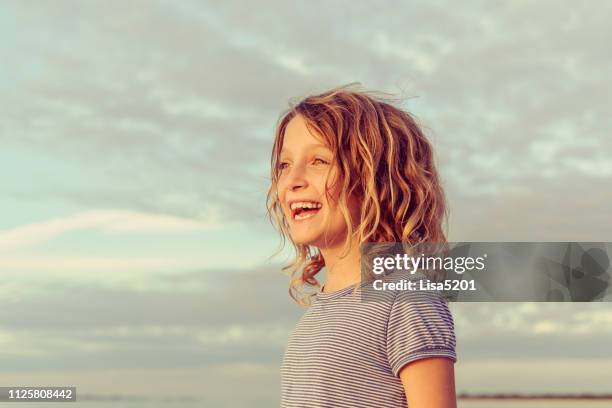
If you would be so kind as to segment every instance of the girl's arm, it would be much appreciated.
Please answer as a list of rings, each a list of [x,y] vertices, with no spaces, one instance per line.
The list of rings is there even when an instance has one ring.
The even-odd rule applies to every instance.
[[[404,387],[407,398],[407,403],[410,408],[457,408],[456,401],[454,370],[454,363],[451,359],[443,357],[433,357],[418,360],[408,364],[401,369],[399,375]]]

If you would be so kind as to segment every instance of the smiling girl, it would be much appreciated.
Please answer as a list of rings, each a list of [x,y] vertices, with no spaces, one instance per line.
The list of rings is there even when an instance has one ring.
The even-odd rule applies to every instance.
[[[367,281],[362,280],[360,245],[367,242],[404,242],[411,245],[423,242],[447,242],[441,225],[447,208],[434,163],[431,146],[410,114],[369,93],[346,86],[305,98],[283,115],[277,126],[271,161],[272,184],[268,193],[268,212],[283,237],[289,239],[296,250],[296,260],[286,268],[292,275],[289,293],[298,303],[309,306],[289,339],[282,367],[282,387],[281,406],[286,407],[369,407],[456,408],[454,365],[456,361],[454,323],[446,302],[441,298],[426,302],[410,302],[404,293],[390,292],[383,294],[380,301],[368,302],[350,293],[367,288]],[[325,284],[321,288],[316,276],[325,267]],[[314,293],[309,293],[309,288],[320,288]]]

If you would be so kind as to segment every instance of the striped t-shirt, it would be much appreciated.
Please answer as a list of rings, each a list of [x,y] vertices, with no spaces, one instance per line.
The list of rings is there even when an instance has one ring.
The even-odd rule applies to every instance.
[[[398,373],[405,365],[419,359],[436,356],[448,357],[456,362],[454,322],[446,301],[441,297],[430,292],[394,291],[374,291],[371,284],[363,283],[355,293],[353,286],[334,292],[316,294],[311,305],[303,315],[289,339],[281,371],[281,407],[394,407],[407,407],[406,396]]]

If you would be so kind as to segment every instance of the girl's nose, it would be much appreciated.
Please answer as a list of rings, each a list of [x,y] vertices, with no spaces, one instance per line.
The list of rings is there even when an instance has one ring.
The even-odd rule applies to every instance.
[[[291,168],[289,176],[288,185],[289,189],[293,191],[305,187],[307,183],[303,166],[296,166]]]

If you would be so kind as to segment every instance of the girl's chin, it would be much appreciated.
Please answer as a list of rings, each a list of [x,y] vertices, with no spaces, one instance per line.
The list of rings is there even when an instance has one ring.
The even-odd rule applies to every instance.
[[[312,237],[308,237],[297,235],[296,236],[292,236],[292,241],[296,244],[303,245],[316,246],[316,242],[317,242],[316,238]]]

